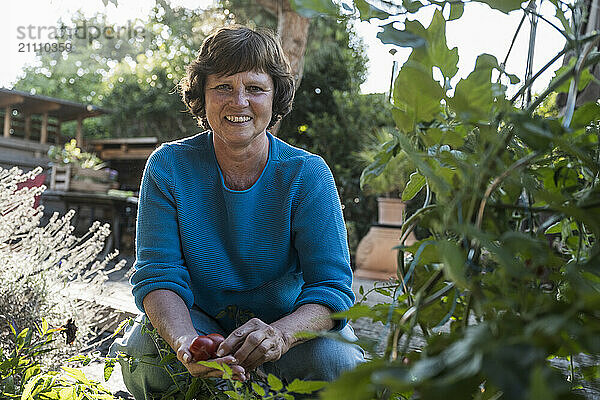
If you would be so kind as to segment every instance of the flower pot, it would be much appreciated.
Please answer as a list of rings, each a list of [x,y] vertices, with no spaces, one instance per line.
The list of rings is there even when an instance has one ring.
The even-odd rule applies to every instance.
[[[403,220],[403,216],[405,212],[406,207],[406,203],[398,198],[394,198],[381,197],[377,198],[378,206],[378,224],[381,225],[402,226]]]
[[[403,222],[403,215],[407,204],[398,199],[386,198],[378,198],[379,213],[378,216],[378,225],[372,226],[367,234],[360,242],[357,248],[356,257],[356,265],[355,276],[363,278],[378,280],[385,280],[397,277],[397,262],[398,250],[393,248],[400,244],[401,227]],[[412,232],[405,241],[404,245],[410,245],[417,241]]]

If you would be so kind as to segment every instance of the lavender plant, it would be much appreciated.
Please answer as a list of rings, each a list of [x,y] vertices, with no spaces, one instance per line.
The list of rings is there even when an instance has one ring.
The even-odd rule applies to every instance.
[[[53,214],[48,223],[42,226],[43,206],[35,206],[35,197],[43,193],[45,186],[29,188],[25,187],[19,188],[19,184],[37,176],[43,170],[39,167],[25,174],[18,168],[0,170],[0,274],[0,348],[8,349],[15,339],[11,331],[20,332],[45,318],[53,326],[63,326],[68,321],[78,327],[78,335],[74,343],[81,345],[91,336],[98,321],[98,306],[78,300],[68,295],[78,287],[84,287],[87,295],[102,295],[102,284],[108,279],[108,275],[124,267],[125,260],[113,263],[118,254],[117,250],[98,260],[110,231],[109,225],[95,222],[83,237],[74,237],[71,221],[76,213],[72,209],[63,216]],[[61,345],[59,353],[72,353],[80,347]],[[114,266],[107,270],[109,264]]]

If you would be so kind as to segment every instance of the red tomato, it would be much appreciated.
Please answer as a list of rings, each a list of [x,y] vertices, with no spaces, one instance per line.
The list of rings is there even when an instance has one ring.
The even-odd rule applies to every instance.
[[[194,340],[190,346],[190,351],[192,355],[192,361],[204,361],[212,359],[216,357],[215,351],[216,353],[217,344],[210,338],[206,336],[197,336]]]
[[[216,348],[218,349],[219,346],[225,339],[222,335],[216,333],[205,335],[208,337],[214,342],[216,343]]]

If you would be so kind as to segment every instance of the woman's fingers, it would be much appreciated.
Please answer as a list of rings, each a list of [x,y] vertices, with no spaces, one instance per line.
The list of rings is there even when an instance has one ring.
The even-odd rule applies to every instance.
[[[248,356],[243,362],[239,362],[249,371],[252,371],[265,362],[278,360],[281,356],[281,349],[279,349],[275,342],[271,341],[265,340],[252,352]]]
[[[217,356],[222,356],[228,354],[232,354],[238,351],[239,349],[244,343],[246,339],[249,334],[255,331],[262,325],[267,325],[258,318],[253,318],[244,324],[233,331],[220,345],[217,351]]]

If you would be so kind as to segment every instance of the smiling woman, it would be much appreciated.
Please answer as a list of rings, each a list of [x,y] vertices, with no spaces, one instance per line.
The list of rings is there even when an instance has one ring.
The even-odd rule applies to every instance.
[[[245,380],[251,371],[259,368],[290,382],[297,378],[330,381],[365,360],[363,350],[352,342],[357,338],[345,320],[332,320],[330,314],[348,309],[354,301],[347,237],[339,198],[331,171],[321,157],[291,146],[270,134],[267,130],[290,111],[295,87],[288,63],[275,36],[267,31],[256,31],[243,27],[220,28],[205,40],[181,85],[183,101],[206,132],[161,146],[149,158],[142,181],[138,213],[136,271],[132,278],[134,297],[139,308],[144,314],[110,350],[135,356],[152,352],[153,344],[142,328],[143,321],[149,321],[177,354],[178,359],[193,376],[218,377],[222,372],[195,363],[190,348],[198,335],[221,334],[226,338],[217,348],[215,361],[230,364],[238,379]],[[137,400],[165,392],[173,382],[162,368],[141,364],[132,372],[126,365],[122,369],[127,387]],[[296,337],[296,332],[336,330],[347,340],[343,343],[326,338],[303,340]]]

